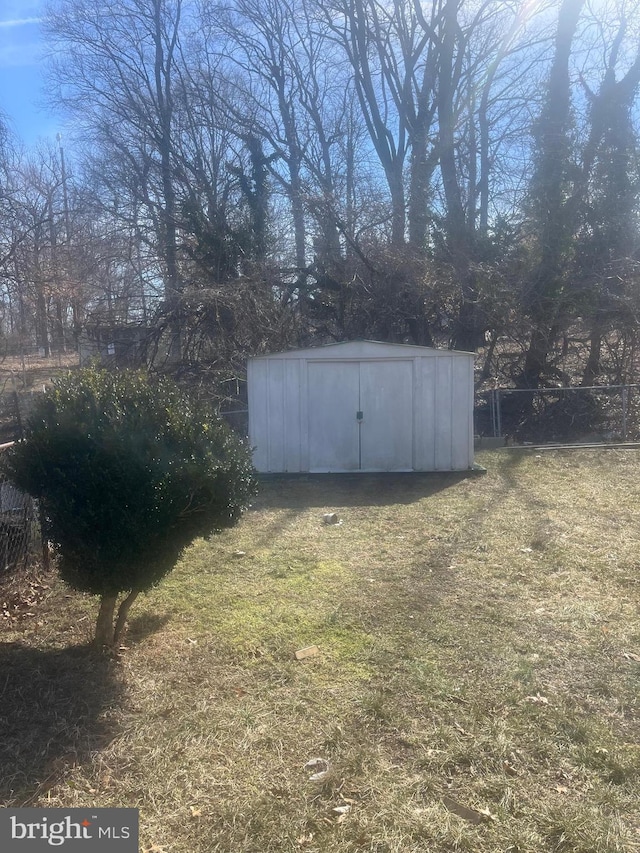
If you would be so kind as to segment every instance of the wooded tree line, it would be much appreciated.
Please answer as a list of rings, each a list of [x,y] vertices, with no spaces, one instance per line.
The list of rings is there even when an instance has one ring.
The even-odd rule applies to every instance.
[[[65,142],[69,164],[60,145],[25,154],[3,136],[0,261],[3,287],[2,331],[7,339],[29,338],[40,346],[71,344],[84,322],[147,322],[179,343],[184,361],[210,364],[232,376],[249,353],[361,337],[482,351],[482,378],[527,388],[549,383],[633,381],[638,353],[639,170],[637,141],[640,74],[640,12],[631,0],[236,0],[224,4],[200,0],[50,0],[46,22],[50,52],[50,98],[73,118],[74,138]]]

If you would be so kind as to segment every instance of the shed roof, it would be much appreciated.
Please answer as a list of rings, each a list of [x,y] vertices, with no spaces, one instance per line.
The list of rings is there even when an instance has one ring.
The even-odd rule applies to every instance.
[[[450,356],[470,358],[475,357],[473,353],[444,349],[439,349],[413,345],[364,340],[357,340],[292,350],[253,357],[267,359],[325,359],[330,360],[380,358],[402,358]]]

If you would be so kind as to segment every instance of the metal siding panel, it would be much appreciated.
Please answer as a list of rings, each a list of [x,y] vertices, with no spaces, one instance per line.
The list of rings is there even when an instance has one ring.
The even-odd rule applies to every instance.
[[[419,358],[414,358],[412,367],[413,383],[412,396],[413,404],[412,408],[413,428],[412,466],[414,470],[422,470],[422,447],[421,443],[422,431],[421,427],[422,423],[423,403],[421,361]]]
[[[309,454],[309,389],[308,362],[303,359],[300,362],[300,377],[301,381],[300,394],[300,470],[307,473],[310,469]]]
[[[300,407],[301,385],[301,362],[297,360],[288,360],[284,362],[285,372],[284,431],[284,471],[289,472],[299,472],[301,468],[301,414]]]
[[[453,447],[452,462],[456,471],[463,471],[473,466],[473,363],[471,359],[465,361],[458,359],[453,364],[453,404],[452,421]]]
[[[360,427],[361,455],[361,471],[408,471],[413,469],[413,362],[408,360],[404,361],[394,359],[386,361],[365,361],[360,363],[360,409],[364,413]]]
[[[472,468],[474,464],[475,444],[474,426],[475,400],[475,355],[468,358],[467,375],[467,394],[468,418],[468,431],[467,435],[468,449],[468,467]]]
[[[284,365],[282,360],[271,359],[268,363],[268,395],[267,399],[269,428],[268,443],[268,471],[276,473],[284,471],[284,435],[285,431],[284,402],[285,387],[284,380]]]
[[[359,362],[324,362],[308,362],[308,382],[309,470],[313,472],[357,471],[359,467],[359,451],[358,428],[356,417],[359,401]]]
[[[419,413],[419,428],[416,433],[416,444],[417,470],[431,471],[436,469],[435,445],[435,426],[436,420],[435,416],[436,400],[436,371],[437,359],[433,358],[419,358],[420,390],[420,395],[417,399],[417,405]]]
[[[472,464],[469,452],[470,421],[472,417],[472,409],[469,405],[469,382],[470,378],[469,361],[458,359],[453,362],[452,393],[452,467],[456,470],[464,470],[470,468]]]
[[[435,413],[435,470],[452,470],[452,433],[451,426],[452,404],[452,359],[447,356],[442,356],[436,359],[436,390]]]
[[[253,464],[258,472],[268,472],[268,441],[269,429],[267,399],[268,383],[268,362],[264,360],[250,360],[247,368],[248,390],[249,430],[249,440],[252,451]]]

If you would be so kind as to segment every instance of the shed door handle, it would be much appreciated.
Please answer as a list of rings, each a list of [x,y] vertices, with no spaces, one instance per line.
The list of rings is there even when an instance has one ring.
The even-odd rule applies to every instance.
[[[356,416],[356,417],[358,421],[362,421],[363,419],[363,412],[361,411],[357,411]]]

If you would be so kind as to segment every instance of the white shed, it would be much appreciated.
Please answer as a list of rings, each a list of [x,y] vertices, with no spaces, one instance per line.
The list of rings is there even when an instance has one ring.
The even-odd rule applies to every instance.
[[[255,468],[264,473],[325,472],[436,471],[468,470],[473,467],[473,354],[469,353],[371,341],[354,341],[251,358],[248,364],[249,434]]]

